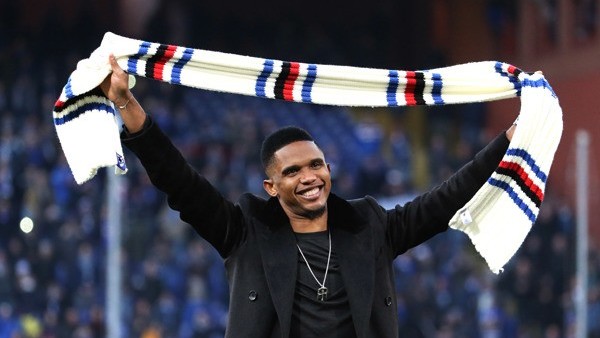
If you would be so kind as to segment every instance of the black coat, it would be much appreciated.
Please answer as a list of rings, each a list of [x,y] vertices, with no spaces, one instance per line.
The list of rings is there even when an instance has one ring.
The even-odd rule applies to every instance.
[[[208,181],[189,166],[180,153],[154,123],[149,123],[142,132],[129,136],[123,135],[124,144],[137,155],[154,185],[167,194],[169,206],[180,213],[180,217],[216,248],[225,261],[230,291],[229,319],[226,337],[288,337],[296,282],[298,252],[291,226],[277,199],[273,198],[267,200],[244,193],[236,204],[226,200]],[[333,250],[337,253],[342,278],[346,288],[353,320],[358,337],[398,337],[397,308],[392,262],[397,256],[448,228],[448,223],[453,214],[469,200],[493,172],[507,148],[508,141],[503,132],[470,162],[443,184],[402,206],[397,206],[391,210],[384,210],[371,196],[348,201],[331,194],[328,200],[328,225],[331,232]]]

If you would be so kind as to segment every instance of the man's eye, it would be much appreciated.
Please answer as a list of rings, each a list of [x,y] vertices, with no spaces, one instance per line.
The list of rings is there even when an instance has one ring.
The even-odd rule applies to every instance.
[[[312,162],[312,167],[315,168],[319,168],[323,166],[323,163],[319,162],[314,162],[313,164]]]

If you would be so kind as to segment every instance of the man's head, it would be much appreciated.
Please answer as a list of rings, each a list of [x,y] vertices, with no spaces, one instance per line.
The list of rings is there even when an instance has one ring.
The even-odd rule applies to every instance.
[[[293,126],[288,126],[279,129],[267,136],[263,142],[261,148],[261,159],[263,167],[268,176],[268,169],[273,162],[275,152],[281,148],[293,142],[300,141],[314,141],[313,137],[305,130],[301,128]]]
[[[309,133],[299,127],[284,127],[274,132],[265,139],[261,148],[261,158],[264,170],[268,178],[263,182],[264,189],[270,196],[277,197],[288,216],[296,216],[313,219],[322,215],[326,209],[326,203],[331,187],[330,167],[325,161],[323,153]]]

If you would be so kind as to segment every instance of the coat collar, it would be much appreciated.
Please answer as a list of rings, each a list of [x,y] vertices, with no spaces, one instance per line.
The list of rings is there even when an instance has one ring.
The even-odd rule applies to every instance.
[[[365,218],[360,215],[351,204],[335,195],[331,194],[328,199],[328,226],[332,235],[332,245],[338,256],[341,274],[345,284],[355,326],[360,337],[361,328],[368,328],[373,294],[375,258],[373,252],[373,240],[366,222]],[[259,235],[260,249],[267,282],[282,329],[282,336],[286,337],[289,333],[297,273],[297,256],[296,241],[288,218],[276,198],[272,198],[267,201],[262,212],[258,213],[257,218],[264,226]]]

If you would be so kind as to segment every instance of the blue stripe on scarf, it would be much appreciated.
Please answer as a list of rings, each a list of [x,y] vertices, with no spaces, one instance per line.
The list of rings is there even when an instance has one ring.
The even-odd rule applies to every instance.
[[[174,64],[172,71],[171,78],[171,82],[175,84],[181,84],[181,73],[183,68],[189,61],[192,57],[194,52],[194,50],[190,48],[186,48],[183,53],[182,57]]]
[[[525,149],[511,148],[507,150],[506,154],[520,157],[524,159],[531,169],[540,180],[545,184],[548,176],[541,170],[532,157]]]
[[[104,111],[114,115],[115,113],[114,109],[109,105],[105,103],[99,102],[92,102],[81,105],[69,113],[59,118],[54,118],[54,124],[56,126],[65,124],[85,113],[89,111],[96,110]]]
[[[143,56],[148,54],[148,51],[151,46],[151,42],[147,42],[143,41],[140,45],[138,52],[134,55],[129,58],[127,64],[127,72],[131,74],[141,75],[145,75],[143,74],[138,74],[137,71],[137,63],[139,59]]]
[[[542,87],[548,89],[551,93],[554,98],[558,98],[552,88],[546,80],[541,78],[542,79],[535,80],[525,79],[522,81],[522,85],[525,86],[536,88]]]
[[[434,101],[434,104],[439,105],[443,105],[444,103],[444,99],[443,101],[441,93],[442,91],[443,83],[441,74],[437,73],[432,73],[433,86],[432,89],[431,93]]]
[[[273,71],[273,69],[274,61],[270,59],[266,59],[263,64],[263,69],[258,77],[256,81],[255,90],[256,96],[261,97],[266,97],[265,87],[266,85],[267,80]]]
[[[495,64],[495,68],[496,72],[500,74],[501,76],[506,77],[509,81],[509,82],[513,84],[514,89],[517,91],[516,95],[519,96],[521,95],[521,84],[517,77],[510,74],[506,71],[503,70],[503,67],[504,63],[500,62],[496,62]]]
[[[66,97],[67,101],[75,96],[72,90],[71,77],[69,77],[69,78],[66,85],[65,85],[64,89]]]
[[[536,216],[533,211],[529,208],[508,183],[490,177],[488,180],[488,183],[501,189],[505,191],[513,201],[524,213],[529,219],[532,223],[536,221]]]
[[[396,95],[398,87],[399,82],[398,75],[398,71],[396,70],[389,70],[388,77],[389,77],[389,81],[388,86],[386,91],[386,95],[388,106],[398,106],[397,97]]]
[[[302,98],[302,102],[307,103],[311,103],[312,101],[312,87],[316,79],[317,75],[317,65],[315,64],[309,64],[308,67],[308,72],[305,80],[302,86],[301,96]]]

